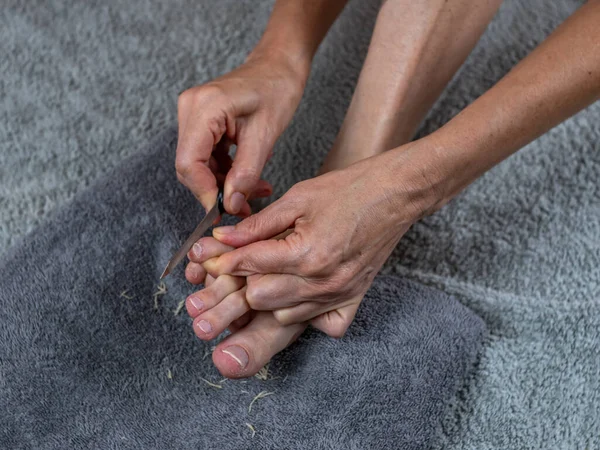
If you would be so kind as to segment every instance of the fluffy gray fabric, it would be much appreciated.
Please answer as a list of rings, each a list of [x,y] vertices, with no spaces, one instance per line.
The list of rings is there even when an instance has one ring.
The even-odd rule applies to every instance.
[[[274,380],[222,381],[222,390],[208,385],[202,378],[217,384],[220,378],[210,359],[204,358],[213,344],[200,341],[193,335],[188,314],[174,315],[178,302],[194,290],[183,278],[182,267],[167,281],[167,293],[159,297],[156,311],[153,296],[161,270],[170,253],[193,228],[201,215],[196,200],[178,184],[173,169],[175,131],[161,137],[150,151],[126,162],[125,167],[80,196],[0,262],[0,305],[0,380],[0,403],[6,409],[0,420],[0,448],[174,448],[250,449],[255,448],[310,448],[337,449],[392,448],[421,449],[431,446],[448,405],[475,360],[485,329],[482,319],[440,291],[394,277],[377,278],[355,322],[346,337],[338,342],[317,332],[306,333],[294,347],[275,358],[270,368]],[[255,403],[249,412],[250,401],[261,391],[275,392]],[[247,422],[257,431],[254,438]]]
[[[600,105],[596,104],[542,137],[485,175],[455,201],[410,229],[384,270],[437,286],[456,295],[485,319],[492,335],[470,390],[462,395],[445,429],[445,448],[593,448],[600,445],[600,347],[600,147]],[[221,74],[240,63],[256,41],[268,17],[271,1],[145,0],[83,2],[72,0],[4,0],[0,12],[1,71],[0,86],[0,244],[4,249],[50,213],[176,120],[176,96],[181,90]],[[356,0],[351,2],[317,54],[308,88],[294,123],[280,140],[266,174],[281,195],[294,181],[312,176],[332,142],[347,107],[366,49],[378,2]],[[453,81],[421,129],[421,135],[433,131],[488,88],[541,41],[582,2],[578,0],[507,0],[458,76]]]

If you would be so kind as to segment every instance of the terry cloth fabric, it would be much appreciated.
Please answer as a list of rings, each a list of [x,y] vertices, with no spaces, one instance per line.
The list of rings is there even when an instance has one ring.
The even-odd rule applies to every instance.
[[[9,252],[0,262],[0,405],[0,448],[62,449],[66,448],[281,449],[309,448],[332,449],[422,449],[431,446],[449,405],[475,362],[486,329],[481,318],[441,291],[395,277],[377,277],[347,335],[338,341],[312,330],[272,361],[270,380],[222,381],[209,356],[212,343],[205,343],[194,337],[187,313],[175,314],[178,305],[194,288],[185,281],[181,266],[166,282],[167,293],[154,298],[160,273],[173,250],[202,217],[197,202],[176,180],[173,165],[176,132],[170,130],[143,152],[78,197]],[[274,393],[256,401],[249,412],[251,400],[262,391]],[[205,380],[223,388],[210,386]]]
[[[484,175],[445,207],[411,227],[389,259],[383,272],[437,287],[453,295],[483,318],[490,334],[469,391],[462,391],[442,431],[441,447],[452,450],[600,448],[600,182],[600,105],[599,101],[535,141]],[[241,64],[261,36],[274,0],[105,0],[101,2],[74,0],[1,0],[0,19],[0,254],[87,188],[122,163],[177,120],[177,93],[218,76]],[[296,182],[314,175],[339,130],[365,56],[380,0],[351,0],[316,53],[305,94],[292,123],[279,140],[264,173],[279,197]],[[420,136],[433,132],[489,88],[542,41],[585,1],[581,0],[504,0],[494,19],[419,131]]]

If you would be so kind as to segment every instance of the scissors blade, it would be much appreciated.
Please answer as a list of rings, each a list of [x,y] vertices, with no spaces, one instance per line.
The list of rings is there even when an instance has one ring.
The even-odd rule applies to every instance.
[[[162,279],[168,275],[184,258],[195,242],[199,240],[210,227],[213,223],[220,213],[219,202],[217,202],[214,207],[210,210],[180,248],[173,256],[166,267],[161,276],[160,279]]]

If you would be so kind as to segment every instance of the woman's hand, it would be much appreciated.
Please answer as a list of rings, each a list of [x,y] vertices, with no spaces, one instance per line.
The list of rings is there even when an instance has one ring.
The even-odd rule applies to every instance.
[[[180,95],[178,105],[179,135],[176,159],[176,169],[179,180],[191,190],[206,209],[213,205],[217,195],[217,184],[224,184],[224,204],[228,213],[246,216],[251,212],[247,200],[250,196],[263,197],[271,194],[273,188],[259,177],[277,139],[291,120],[301,98],[309,69],[289,59],[283,51],[257,49],[250,55],[245,63],[233,71],[208,83],[185,91]],[[234,162],[229,155],[230,144],[238,145]]]
[[[280,199],[265,209],[234,226],[215,229],[213,234],[219,241],[236,249],[208,261],[203,266],[213,276],[228,274],[247,277],[246,300],[253,310],[273,310],[278,321],[283,324],[303,322],[330,311],[348,311],[338,318],[335,326],[329,326],[332,335],[342,335],[352,320],[357,307],[375,276],[402,236],[414,222],[437,205],[438,200],[432,148],[424,139],[359,162],[345,169],[332,172],[297,184]],[[292,232],[281,240],[267,240],[291,228]]]

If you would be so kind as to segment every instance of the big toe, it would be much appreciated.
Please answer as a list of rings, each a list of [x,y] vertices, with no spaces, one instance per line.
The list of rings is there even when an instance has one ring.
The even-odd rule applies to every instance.
[[[284,326],[277,321],[271,311],[258,312],[248,325],[223,340],[215,349],[213,353],[213,362],[222,375],[229,378],[244,378],[256,374],[273,356],[287,347],[305,330],[307,324],[295,324]]]

